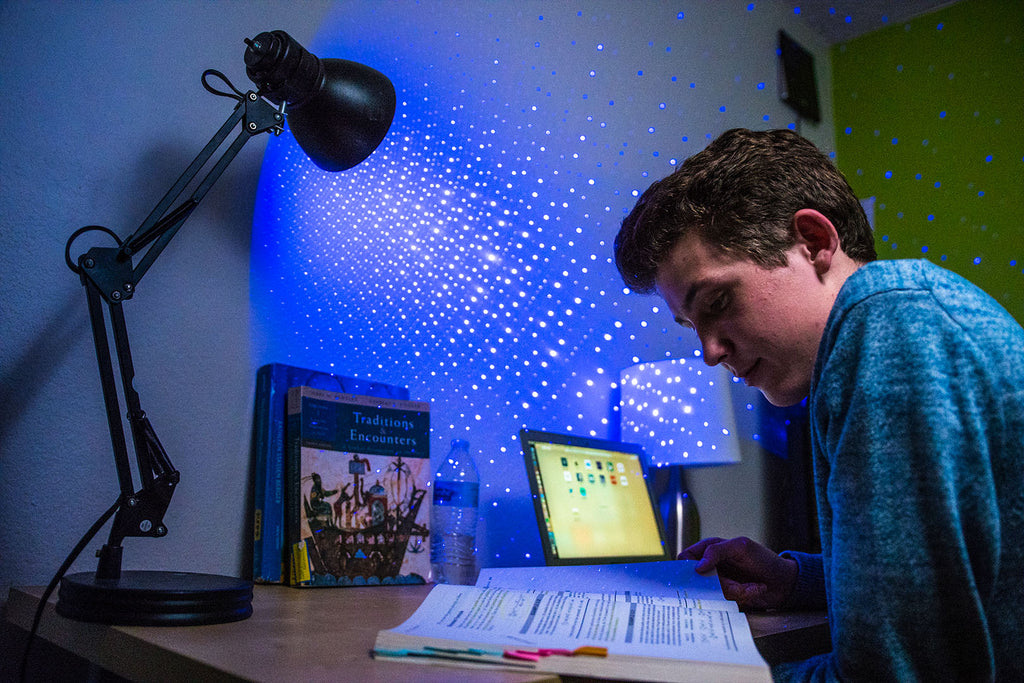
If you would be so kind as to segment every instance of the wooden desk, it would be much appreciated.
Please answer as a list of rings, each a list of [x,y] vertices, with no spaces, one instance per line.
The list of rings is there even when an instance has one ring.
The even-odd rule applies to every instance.
[[[410,616],[432,587],[410,586],[302,590],[275,586],[255,586],[254,615],[247,620],[228,624],[192,627],[151,627],[107,626],[74,621],[56,615],[51,600],[38,632],[43,639],[116,675],[133,680],[277,680],[452,681],[454,669],[370,659],[369,653],[379,630],[396,626]],[[806,657],[828,648],[828,625],[823,615],[815,613],[748,614],[754,640],[765,659],[770,662]],[[29,630],[42,587],[11,588],[6,609],[6,621],[21,630]],[[559,680],[545,674],[469,670],[461,667],[457,672],[459,681],[534,681]]]

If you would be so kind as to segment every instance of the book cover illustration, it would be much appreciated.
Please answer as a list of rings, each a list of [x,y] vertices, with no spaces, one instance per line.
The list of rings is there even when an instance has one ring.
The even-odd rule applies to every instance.
[[[252,522],[253,534],[252,577],[255,582],[265,584],[283,583],[286,579],[285,564],[286,559],[284,486],[286,441],[287,397],[290,387],[307,386],[328,391],[404,400],[409,398],[408,388],[279,363],[262,365],[257,371],[253,423],[252,456]]]
[[[429,571],[429,504],[426,493],[430,475],[429,444],[429,403],[335,393],[304,387],[290,389],[288,402],[290,455],[287,480],[290,558],[289,583],[296,586],[369,585],[425,582]]]

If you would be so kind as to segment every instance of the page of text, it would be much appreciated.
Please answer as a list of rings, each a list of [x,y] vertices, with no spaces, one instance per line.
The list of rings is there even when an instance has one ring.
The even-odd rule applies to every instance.
[[[392,631],[402,633],[509,647],[571,649],[585,645],[604,646],[611,653],[741,664],[763,665],[763,661],[755,647],[744,615],[734,610],[701,609],[687,605],[687,600],[678,597],[630,596],[577,592],[437,585],[411,618]]]
[[[681,560],[672,561],[620,564],[573,566],[487,568],[481,570],[476,585],[480,587],[495,587],[528,590],[555,590],[567,588],[576,591],[619,595],[631,600],[649,597],[679,598],[688,607],[739,612],[736,602],[725,600],[716,573],[701,575],[696,572],[696,561]]]

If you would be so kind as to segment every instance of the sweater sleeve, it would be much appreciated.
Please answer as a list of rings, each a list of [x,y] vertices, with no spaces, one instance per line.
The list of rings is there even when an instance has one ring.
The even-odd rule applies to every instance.
[[[791,551],[785,551],[779,554],[785,558],[792,559],[797,562],[798,568],[797,580],[792,593],[783,606],[784,609],[809,610],[823,610],[827,607],[822,555]]]
[[[815,476],[824,554],[823,572],[834,648],[830,654],[772,669],[777,680],[927,680],[986,679],[992,677],[992,650],[983,607],[998,560],[998,518],[987,449],[991,415],[999,412],[987,390],[986,363],[959,325],[948,317],[927,291],[896,291],[875,295],[850,307],[839,324],[829,324],[811,400],[815,447]]]

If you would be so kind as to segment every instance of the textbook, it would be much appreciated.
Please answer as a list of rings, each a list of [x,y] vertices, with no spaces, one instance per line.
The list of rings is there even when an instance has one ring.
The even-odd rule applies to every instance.
[[[655,681],[771,681],[770,669],[756,649],[747,621],[734,602],[725,600],[715,575],[702,576],[695,572],[696,561],[667,561],[636,564],[483,569],[475,586],[436,585],[415,613],[401,625],[378,632],[373,657],[413,663],[551,673],[570,676]]]
[[[426,497],[431,476],[429,455],[430,403],[333,392],[307,387],[292,387],[288,393],[288,450],[285,479],[285,506],[288,583],[293,586],[339,586],[425,583],[430,571],[429,542],[429,502]]]
[[[305,386],[343,393],[375,396],[396,399],[409,399],[408,388],[278,363],[262,365],[257,371],[253,419],[252,453],[253,509],[253,542],[252,575],[255,582],[263,584],[282,583],[285,579],[284,510],[285,432],[287,392],[290,387]]]

